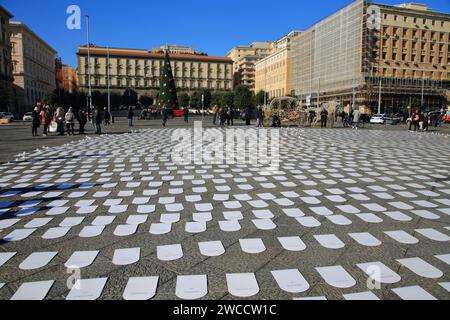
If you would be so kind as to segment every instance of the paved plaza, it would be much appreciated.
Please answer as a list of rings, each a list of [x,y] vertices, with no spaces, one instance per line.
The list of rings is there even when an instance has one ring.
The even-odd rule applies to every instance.
[[[0,299],[276,299],[322,298],[326,299],[450,299],[450,279],[450,137],[444,134],[383,130],[307,129],[280,129],[280,166],[276,172],[267,172],[261,164],[173,164],[171,136],[177,128],[152,128],[103,136],[67,138],[47,147],[39,145],[17,159],[12,156],[0,166]],[[214,129],[217,134],[223,134],[225,129]]]

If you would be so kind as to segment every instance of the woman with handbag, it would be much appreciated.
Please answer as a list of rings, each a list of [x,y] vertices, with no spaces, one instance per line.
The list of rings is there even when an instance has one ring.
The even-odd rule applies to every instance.
[[[39,112],[39,108],[37,107],[35,107],[32,113],[32,136],[37,138],[38,134],[37,130],[40,125],[41,122]]]
[[[65,115],[66,128],[69,136],[71,135],[75,135],[74,131],[75,119],[75,115],[74,115],[72,107],[70,107],[68,111]]]

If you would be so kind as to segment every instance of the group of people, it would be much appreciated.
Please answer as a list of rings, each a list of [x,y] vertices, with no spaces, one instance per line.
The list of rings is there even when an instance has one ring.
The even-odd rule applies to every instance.
[[[224,107],[220,107],[216,104],[213,108],[213,125],[217,125],[217,120],[219,120],[220,124],[220,126],[226,126],[224,125],[231,126],[229,125],[234,126],[234,121],[235,111],[233,107],[226,106]]]
[[[43,133],[41,134],[45,137],[49,135],[50,131],[57,132],[61,136],[65,135],[66,130],[68,135],[75,135],[75,121],[78,121],[79,125],[79,134],[85,134],[85,126],[88,121],[88,117],[84,109],[80,109],[76,115],[74,111],[72,107],[71,107],[66,111],[60,106],[55,109],[50,107],[49,105],[45,105],[37,104],[33,110],[31,115],[32,119],[31,123],[32,129],[32,137],[38,137],[38,129],[42,124],[43,128]]]
[[[106,126],[111,125],[111,119],[113,119],[110,112],[106,108],[96,107],[93,108],[91,113],[87,113],[83,107],[76,111],[71,107],[66,110],[60,106],[53,108],[48,105],[41,105],[39,102],[34,108],[31,115],[32,119],[31,123],[32,129],[32,137],[38,137],[38,128],[42,126],[43,127],[42,136],[47,137],[50,132],[56,132],[59,136],[70,135],[68,136],[75,135],[75,126],[77,122],[79,126],[77,134],[82,135],[86,134],[85,129],[87,123],[91,121],[97,135],[100,135],[102,131],[101,127],[103,123]]]

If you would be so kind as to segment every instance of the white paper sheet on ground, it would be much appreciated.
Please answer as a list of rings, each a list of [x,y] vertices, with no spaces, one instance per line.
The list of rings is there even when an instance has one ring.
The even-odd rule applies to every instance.
[[[274,217],[273,213],[269,210],[254,210],[252,211],[254,215],[257,219],[270,219],[274,218]]]
[[[268,219],[253,219],[252,221],[256,228],[260,230],[272,230],[276,228],[277,227],[275,223],[272,220]]]
[[[436,208],[439,206],[435,204],[428,201],[422,200],[416,200],[411,202],[421,207],[428,208]]]
[[[347,225],[351,225],[352,223],[353,222],[346,217],[342,215],[332,215],[330,216],[326,216],[327,219],[333,223],[337,225],[343,225],[341,226]]]
[[[129,236],[135,234],[137,230],[138,226],[139,225],[134,225],[126,224],[124,225],[118,225],[115,229],[113,234],[116,236],[124,237],[125,236]]]
[[[69,208],[70,207],[54,207],[52,208],[46,212],[46,215],[50,216],[54,216],[61,215],[65,213],[66,213]]]
[[[166,211],[171,212],[179,212],[183,210],[184,208],[184,206],[180,203],[177,203],[173,204],[169,204],[165,205]],[[210,211],[213,209],[209,210]]]
[[[290,270],[283,270],[271,271],[271,273],[275,279],[281,289],[287,292],[292,293],[301,293],[307,291],[310,287],[310,285],[299,271],[298,269],[294,269]]]
[[[380,300],[373,292],[369,291],[366,292],[357,293],[349,294],[344,294],[343,296],[345,300],[368,301],[372,301],[371,300],[375,301]]]
[[[450,241],[450,237],[434,229],[430,228],[428,229],[416,229],[415,231],[417,232],[428,239],[440,242],[445,242]]]
[[[186,195],[185,198],[187,202],[191,202],[193,203],[197,202],[202,201],[202,197],[199,195]]]
[[[303,217],[306,215],[300,209],[296,208],[290,208],[288,209],[283,209],[283,211],[288,217],[292,217],[294,218],[299,217]]]
[[[334,287],[343,289],[350,288],[356,285],[356,280],[341,266],[331,266],[329,267],[321,267],[316,269],[323,279],[330,285]]]
[[[2,289],[4,287],[5,283],[0,283],[0,289]]]
[[[450,254],[445,254],[443,255],[436,255],[435,258],[436,258],[449,265],[450,265]]]
[[[139,205],[137,209],[137,213],[143,214],[147,214],[155,212],[156,206],[154,205]]]
[[[68,197],[69,198],[79,198],[83,197],[88,193],[86,192],[73,192],[69,194]]]
[[[140,258],[140,248],[129,248],[125,249],[119,249],[115,250],[112,262],[113,262],[114,265],[129,265],[138,262]]]
[[[300,217],[295,219],[303,226],[308,228],[312,228],[319,227],[321,224],[318,220],[313,217]]]
[[[316,214],[322,216],[326,216],[333,215],[333,212],[327,208],[325,207],[310,207],[309,209],[315,213]]]
[[[239,240],[242,251],[243,251],[250,254],[257,254],[266,251],[266,248],[262,240],[263,239],[241,239]]]
[[[367,213],[363,214],[357,214],[355,215],[364,221],[370,223],[380,223],[384,221],[378,216],[374,214],[370,213]]]
[[[0,229],[6,229],[11,227],[20,221],[22,219],[6,219],[4,220],[0,220]]]
[[[283,207],[289,206],[293,206],[295,203],[292,201],[286,198],[280,198],[273,200],[273,201],[280,206],[285,206]]]
[[[217,186],[215,187],[218,192],[228,192],[232,189],[228,186],[223,185],[221,186]]]
[[[228,201],[229,199],[229,194],[214,194],[213,199],[215,201]]]
[[[447,291],[450,292],[450,282],[447,282],[443,283],[438,283],[439,285]]]
[[[53,285],[55,281],[51,280],[49,281],[45,281],[33,282],[23,283],[18,289],[12,297],[11,300],[26,301],[37,301],[44,300]]]
[[[92,206],[92,204],[96,201],[94,200],[80,200],[73,206],[78,207],[85,207]]]
[[[103,198],[109,196],[111,193],[111,191],[100,191],[96,192],[93,196],[93,197],[98,198]]]
[[[112,214],[119,214],[124,212],[127,211],[128,207],[128,205],[114,205],[109,208],[108,212]]]
[[[42,238],[47,240],[56,239],[63,237],[70,231],[71,227],[55,227],[47,230],[42,236]]]
[[[297,198],[301,196],[295,192],[291,192],[291,191],[289,192],[281,192],[282,195],[288,198]]]
[[[159,204],[173,204],[175,201],[175,197],[160,197],[158,201]]]
[[[124,191],[120,191],[118,194],[119,197],[129,197],[133,195],[134,193],[134,191],[132,190],[126,190]]]
[[[113,206],[120,205],[122,203],[123,199],[108,199],[102,204],[105,206]]]
[[[383,243],[371,234],[366,232],[367,233],[349,233],[349,236],[355,240],[355,241],[364,246],[371,247],[375,247],[379,246]]]
[[[389,204],[397,209],[402,210],[411,210],[415,208],[403,202],[389,202]]]
[[[225,219],[230,220],[242,220],[243,218],[243,216],[241,212],[239,211],[227,211],[222,213]]]
[[[172,224],[170,223],[152,223],[150,227],[150,231],[149,232],[154,235],[161,235],[166,234],[170,232],[172,228]]]
[[[74,252],[64,265],[68,268],[83,268],[91,265],[95,260],[98,255],[99,251],[76,251],[78,252]]]
[[[105,226],[109,225],[115,221],[116,216],[98,216],[93,220],[92,225],[95,226]]]
[[[395,211],[391,212],[384,212],[384,214],[391,218],[391,219],[402,222],[409,222],[413,220],[411,217],[399,211]]]
[[[239,201],[250,201],[252,198],[247,194],[237,194],[233,196],[235,197],[234,198]]]
[[[342,242],[336,235],[332,234],[328,235],[314,235],[314,238],[324,247],[330,249],[340,249],[344,247],[345,247],[345,243]]]
[[[269,207],[269,204],[266,202],[262,200],[251,200],[253,201],[248,201],[248,204],[252,206],[254,208],[265,208]]]
[[[316,297],[309,297],[299,298],[295,298],[292,300],[303,301],[301,300],[306,301],[321,301],[321,300],[325,301],[328,299],[324,296],[318,296]]]
[[[343,205],[341,206],[336,206],[338,209],[345,213],[354,214],[360,213],[360,210],[355,207],[351,205]]]
[[[221,255],[225,253],[225,249],[221,241],[212,241],[208,242],[202,242],[198,243],[201,254],[208,257],[216,257]]]
[[[400,243],[405,244],[410,244],[410,245],[419,243],[419,240],[413,236],[402,230],[397,230],[399,231],[386,231],[385,234],[392,238],[394,240]]]
[[[157,249],[157,256],[159,260],[164,261],[172,261],[177,260],[183,257],[183,252],[181,244],[174,244],[176,245],[158,246]]]
[[[130,215],[127,219],[126,223],[132,225],[139,225],[144,223],[147,221],[148,217],[147,215]]]
[[[354,199],[360,201],[369,201],[370,199],[370,198],[363,194],[350,194],[349,196]]]
[[[436,298],[419,286],[409,286],[411,287],[407,287],[392,289],[392,291],[396,294],[403,300],[412,300],[416,301],[431,300],[437,300]]]
[[[69,293],[66,298],[66,300],[81,300],[85,301],[98,299],[101,295],[108,278],[98,278],[94,279],[83,279],[77,280],[74,286]]]
[[[388,267],[381,262],[372,262],[370,263],[357,264],[358,267],[364,272],[373,280],[379,283],[388,284],[393,284],[401,281],[401,276],[396,273]]]
[[[383,212],[387,210],[386,208],[378,204],[374,203],[365,204],[363,203],[362,205],[369,210],[375,212]]]
[[[440,216],[431,212],[427,210],[412,210],[411,212],[416,215],[422,218],[432,220],[436,220],[440,219]]]
[[[66,205],[69,201],[67,200],[55,200],[47,204],[47,207],[52,208],[58,207],[62,207]]]
[[[177,214],[161,214],[160,221],[162,223],[176,223],[180,221],[180,214],[176,213]]]
[[[29,200],[24,202],[19,205],[18,206],[18,207],[23,208],[27,208],[34,207],[38,205],[43,201],[40,200]]]
[[[197,222],[208,222],[213,220],[211,212],[201,212],[199,213],[193,213],[193,220]]]
[[[422,259],[420,258],[410,258],[406,259],[397,259],[398,262],[402,265],[418,275],[425,278],[437,279],[442,277],[443,276],[443,272]]]
[[[301,239],[301,238],[297,236],[292,236],[294,237],[279,237],[278,239],[281,244],[283,248],[289,251],[297,252],[302,251],[306,249],[306,245],[305,244]]]
[[[318,198],[314,197],[302,197],[299,199],[307,204],[311,204],[313,205],[317,204],[320,204],[321,202]]]
[[[219,226],[222,231],[227,232],[232,232],[239,231],[241,228],[239,221],[235,220],[229,220],[225,221],[219,221]]]
[[[143,301],[151,299],[155,296],[158,284],[159,279],[158,275],[153,277],[130,277],[127,284],[123,294],[123,299],[131,301]]]
[[[326,196],[326,198],[333,202],[338,203],[346,202],[347,200],[341,196],[337,195],[332,195],[334,196]]]
[[[0,267],[2,266],[17,254],[16,252],[0,252]]]
[[[84,238],[91,238],[96,237],[102,234],[105,228],[105,226],[85,226],[81,231],[79,234],[79,237]]]
[[[259,293],[259,286],[254,273],[244,273],[242,274],[226,274],[227,285],[229,293],[236,297],[245,298],[253,296]]]
[[[2,239],[5,241],[10,242],[20,241],[25,239],[29,237],[33,232],[37,230],[38,229],[16,229]]]
[[[98,207],[99,206],[85,206],[87,207],[82,207],[77,210],[76,213],[78,214],[82,214],[84,215],[92,213],[96,211]]]
[[[70,217],[66,218],[61,222],[59,226],[62,227],[72,227],[76,226],[80,224],[84,221],[84,217]]]
[[[185,227],[185,232],[195,234],[205,232],[207,228],[207,225],[205,221],[200,222],[194,221],[196,222],[186,222]]]
[[[171,188],[168,190],[169,194],[174,195],[179,195],[184,193],[184,192],[183,188]]]
[[[44,267],[49,264],[58,253],[56,252],[35,252],[37,253],[33,253],[26,258],[18,267],[22,270],[31,270],[38,269]]]
[[[192,300],[199,299],[205,296],[208,292],[207,287],[208,286],[207,281],[207,275],[190,275],[186,276],[177,276],[176,288],[175,293],[178,298],[186,300]]]

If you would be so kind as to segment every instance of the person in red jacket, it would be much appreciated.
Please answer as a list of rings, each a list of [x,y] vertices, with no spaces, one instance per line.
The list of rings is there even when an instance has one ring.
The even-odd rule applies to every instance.
[[[41,123],[43,126],[43,136],[47,136],[50,123],[50,116],[49,112],[48,107],[43,107],[40,113]]]

